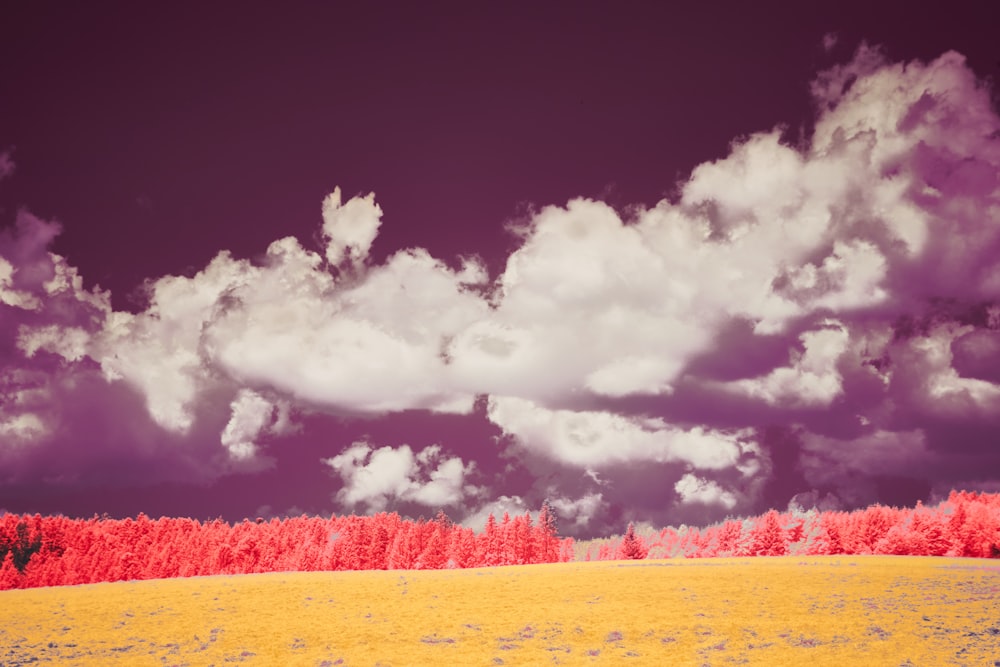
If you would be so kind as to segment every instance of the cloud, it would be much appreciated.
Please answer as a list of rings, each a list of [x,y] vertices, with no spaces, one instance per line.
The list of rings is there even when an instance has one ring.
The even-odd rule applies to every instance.
[[[110,294],[97,288],[85,290],[80,274],[63,257],[47,250],[61,225],[40,219],[23,210],[17,214],[13,228],[0,232],[0,430],[6,443],[13,444],[0,459],[0,478],[10,485],[74,485],[155,483],[172,480],[201,481],[219,476],[238,462],[215,456],[212,446],[213,413],[227,404],[212,393],[227,389],[202,365],[197,350],[199,321],[189,315],[205,309],[214,296],[201,294],[201,305],[187,293],[175,300],[184,304],[183,310],[161,309],[158,300],[172,283],[170,277],[160,280],[160,292],[147,312],[136,315],[111,310]],[[259,469],[262,460],[241,469]],[[216,430],[213,443],[218,446],[220,431]]]
[[[562,497],[557,497],[550,500],[551,505],[559,517],[565,520],[560,527],[560,534],[567,534],[566,530],[569,526],[565,525],[566,521],[572,522],[572,527],[579,529],[586,529],[604,505],[601,493],[589,493],[579,498],[573,499]]]
[[[498,278],[493,311],[455,337],[449,348],[454,374],[478,393],[513,395],[544,402],[558,401],[581,388],[607,396],[668,393],[688,357],[709,347],[712,321],[700,310],[692,276],[653,246],[645,228],[625,223],[612,208],[601,202],[577,198],[564,207],[545,207],[520,233],[526,240],[508,259],[504,273]],[[681,243],[697,248],[696,233],[673,232]],[[686,248],[670,248],[683,255]]]
[[[432,509],[460,506],[469,497],[475,497],[479,492],[478,488],[466,482],[466,478],[472,471],[472,465],[463,463],[459,457],[441,457],[441,447],[433,445],[415,454],[407,444],[397,447],[384,446],[377,449],[365,442],[356,442],[340,454],[322,461],[340,476],[345,486],[336,494],[338,502],[349,508],[361,507],[368,512],[381,512],[398,503],[413,503]]]
[[[839,40],[838,35],[834,32],[829,32],[824,35],[822,42],[822,46],[824,51],[828,53],[832,51],[836,45]]]
[[[10,176],[14,173],[15,165],[10,151],[0,152],[0,180],[1,180]]]
[[[106,306],[100,293],[87,294],[81,289],[82,282],[74,269],[66,264],[63,258],[49,253],[47,248],[62,229],[58,223],[45,221],[22,209],[16,215],[14,228],[0,231],[0,304],[23,311],[38,313],[46,309],[51,313],[62,309],[57,306],[74,300],[102,309]],[[74,309],[68,308],[64,315],[71,314]]]
[[[856,507],[880,501],[878,485],[887,479],[909,479],[920,480],[930,467],[948,465],[945,459],[930,450],[925,433],[920,429],[905,431],[890,431],[877,429],[853,439],[835,439],[809,433],[805,433],[801,466],[810,489],[828,489],[824,505]],[[890,504],[898,504],[883,497],[881,501]]]
[[[466,280],[479,280],[474,271],[455,272],[422,250],[401,251],[390,257],[384,265],[367,270],[362,280],[337,285],[331,275],[320,268],[319,256],[302,248],[293,238],[271,244],[264,267],[239,267],[240,280],[228,282],[225,301],[217,306],[200,331],[200,349],[209,362],[238,383],[267,387],[306,404],[347,412],[379,413],[414,408],[437,409],[452,412],[469,412],[475,396],[451,380],[444,351],[448,339],[486,313],[487,305],[466,287]]]
[[[707,520],[810,494],[823,499],[844,485],[843,504],[878,494],[892,476],[919,481],[969,480],[998,463],[993,435],[1000,424],[1000,124],[987,89],[952,51],[931,62],[889,63],[877,49],[863,46],[851,61],[819,73],[810,89],[816,113],[814,134],[792,147],[778,127],[741,138],[718,160],[697,165],[669,199],[623,211],[585,197],[540,209],[510,228],[519,241],[500,274],[491,277],[476,257],[448,263],[419,248],[402,249],[376,265],[369,255],[383,224],[373,193],[344,200],[338,187],[322,202],[321,246],[312,250],[293,237],[276,240],[257,261],[238,259],[225,250],[192,276],[164,276],[146,284],[147,305],[138,313],[113,311],[108,293],[85,289],[73,266],[47,250],[61,227],[21,211],[12,230],[0,232],[0,352],[4,361],[0,432],[19,444],[2,458],[3,474],[45,469],[45,457],[73,426],[71,405],[86,386],[99,413],[137,400],[144,408],[125,431],[161,459],[185,467],[177,443],[202,442],[203,476],[265,462],[267,448],[295,428],[291,418],[388,418],[416,409],[488,420],[502,431],[497,454],[513,471],[488,488],[468,485],[473,464],[486,450],[445,458],[442,449],[356,443],[323,460],[341,479],[336,502],[373,511],[398,504],[459,507],[471,517],[500,496],[519,508],[549,496],[573,527],[602,529],[636,506],[669,521],[671,511]],[[776,425],[797,435],[780,444],[766,435]],[[954,433],[962,433],[962,456],[946,458]],[[519,475],[516,491],[501,486]]]
[[[39,415],[28,412],[23,412],[6,415],[4,421],[0,422],[0,436],[11,446],[16,447],[23,443],[29,443],[39,439],[45,435],[47,431],[46,427]],[[12,398],[19,403],[24,400],[23,395],[16,395]]]
[[[982,380],[995,384],[1000,384],[1000,321],[993,330],[985,330],[979,329],[970,331],[958,337],[951,342],[952,365],[956,372],[963,377]],[[1000,316],[1000,307],[996,312]]]
[[[149,414],[158,425],[171,432],[184,434],[193,427],[195,405],[199,395],[209,390],[216,380],[200,354],[203,327],[233,284],[243,278],[240,264],[231,261],[224,252],[194,278],[166,276],[148,286],[149,307],[142,313],[115,312],[110,314],[101,330],[94,336],[91,355],[100,365],[108,381],[124,381],[144,396]]]
[[[729,433],[696,427],[685,429],[670,426],[661,420],[628,418],[611,412],[550,410],[525,400],[511,397],[490,397],[488,409],[489,418],[522,445],[564,464],[589,469],[624,463],[653,462],[683,462],[700,469],[720,469],[736,466],[742,455],[753,451],[753,445],[746,441],[751,432],[743,431]]]
[[[789,366],[776,368],[764,376],[732,382],[726,385],[736,391],[761,399],[772,405],[805,406],[827,406],[842,393],[841,377],[836,364],[848,346],[849,334],[836,320],[821,323],[824,328],[805,332],[800,335],[803,351],[793,350],[792,362]]]
[[[682,503],[689,504],[717,505],[727,510],[733,509],[737,504],[737,499],[734,494],[721,488],[716,482],[699,477],[691,473],[685,473],[674,485],[674,489],[680,497]]]
[[[327,241],[326,256],[328,262],[335,266],[348,259],[356,266],[364,262],[381,224],[382,209],[375,203],[373,193],[364,198],[356,197],[343,204],[339,187],[324,199],[322,207],[323,235]]]
[[[277,407],[270,401],[252,390],[242,389],[231,403],[231,417],[221,436],[221,442],[229,451],[232,457],[239,460],[252,458],[256,454],[257,446],[255,442],[264,430],[277,430],[271,425]]]
[[[833,480],[839,481],[854,473],[865,472],[869,474],[904,474],[910,470],[919,470],[931,455],[924,433],[920,429],[909,431],[886,431],[878,430],[850,440],[833,439],[806,433],[803,460],[808,480],[817,487]]]

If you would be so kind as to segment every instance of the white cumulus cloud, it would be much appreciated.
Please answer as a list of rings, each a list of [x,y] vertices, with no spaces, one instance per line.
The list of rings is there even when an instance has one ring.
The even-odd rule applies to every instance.
[[[381,223],[382,210],[375,202],[373,193],[363,198],[359,197],[351,198],[346,204],[342,203],[341,191],[339,187],[324,199],[322,207],[323,234],[327,241],[326,258],[333,265],[339,265],[346,257],[355,265],[359,265],[367,258],[370,248],[376,237]]]
[[[658,419],[641,420],[603,411],[550,410],[526,400],[510,397],[491,397],[488,406],[489,418],[528,449],[560,463],[588,469],[629,462],[649,461],[656,462],[683,462],[702,469],[722,469],[735,466],[743,453],[752,451],[749,431],[725,432],[699,427],[688,429],[673,427]]]
[[[415,455],[408,445],[397,447],[384,446],[376,449],[365,442],[356,442],[338,455],[322,461],[341,477],[344,485],[337,494],[337,501],[348,507],[361,507],[371,512],[383,511],[396,502],[412,502],[432,508],[460,505],[469,496],[475,497],[481,490],[465,481],[472,468],[472,464],[466,464],[458,457],[442,457],[440,447],[431,445]]]
[[[737,498],[735,494],[726,490],[714,481],[702,478],[690,473],[685,473],[674,485],[674,489],[680,496],[682,503],[688,504],[697,503],[708,505],[718,505],[728,510],[733,509],[737,504]]]

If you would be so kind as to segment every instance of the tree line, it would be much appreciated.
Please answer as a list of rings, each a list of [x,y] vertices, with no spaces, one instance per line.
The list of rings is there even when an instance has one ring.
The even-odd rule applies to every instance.
[[[625,535],[578,546],[583,560],[605,560],[682,557],[691,558],[809,555],[901,555],[1000,558],[1000,494],[952,491],[946,500],[930,508],[918,502],[915,508],[899,508],[875,505],[851,512],[810,510],[779,513],[774,509],[755,518],[731,519],[705,528],[683,527],[637,533],[631,523]]]
[[[232,524],[219,520],[203,522],[187,518],[150,518],[144,515],[119,520],[94,517],[86,520],[10,514],[0,515],[0,590],[5,589],[179,577],[294,571],[463,568],[572,561],[573,538],[560,539],[556,533],[555,517],[546,503],[534,523],[529,513],[511,518],[506,512],[499,522],[490,514],[484,530],[479,533],[451,522],[443,512],[432,521],[402,519],[397,513],[380,513],[372,516],[312,517],[248,521]]]
[[[188,518],[94,518],[83,520],[57,516],[3,514],[0,518],[0,590],[129,580],[292,571],[470,568],[589,560],[871,554],[1000,558],[1000,494],[952,491],[948,499],[932,507],[897,508],[877,505],[851,512],[822,511],[770,511],[758,517],[727,520],[705,528],[684,527],[640,532],[630,523],[624,535],[579,546],[574,556],[574,539],[557,537],[556,517],[546,502],[533,523],[530,513],[513,517],[506,513],[499,522],[491,514],[481,532],[452,523],[443,512],[431,521],[402,519],[397,513],[324,518],[306,516],[229,524],[220,519],[203,522]]]

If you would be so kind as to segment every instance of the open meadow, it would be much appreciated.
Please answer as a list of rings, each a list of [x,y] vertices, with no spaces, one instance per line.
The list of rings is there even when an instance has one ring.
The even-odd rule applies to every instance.
[[[264,574],[109,583],[0,592],[0,663],[5,667],[44,663],[64,665],[298,665],[314,667],[341,665],[786,665],[1000,665],[1000,563],[991,560],[918,557],[790,557],[777,558],[582,562],[438,571],[368,571]]]

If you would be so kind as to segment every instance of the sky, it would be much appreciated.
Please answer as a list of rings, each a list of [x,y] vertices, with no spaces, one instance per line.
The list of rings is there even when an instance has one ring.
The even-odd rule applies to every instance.
[[[249,518],[395,511],[414,519],[438,514],[477,528],[489,513],[536,511],[546,498],[557,512],[560,533],[580,538],[621,533],[625,524],[696,525],[788,507],[834,510],[940,501],[952,488],[1000,492],[1000,127],[995,16],[979,1],[914,13],[907,3],[843,3],[792,9],[768,2],[709,8],[665,3],[285,3],[77,3],[5,2],[0,33],[0,510],[41,514]]]

